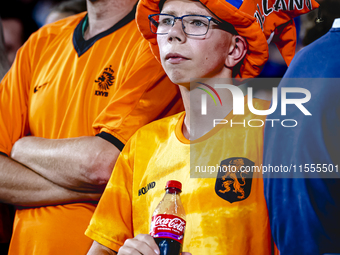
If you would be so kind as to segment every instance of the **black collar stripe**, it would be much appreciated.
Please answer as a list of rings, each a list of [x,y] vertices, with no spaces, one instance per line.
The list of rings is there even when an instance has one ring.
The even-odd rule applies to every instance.
[[[108,35],[116,31],[124,26],[134,20],[135,16],[136,9],[136,5],[131,12],[121,20],[113,26],[107,30],[99,34],[88,40],[84,40],[84,39],[82,35],[82,27],[85,20],[86,15],[77,26],[74,31],[73,38],[73,44],[76,51],[79,57],[87,51],[95,42]]]

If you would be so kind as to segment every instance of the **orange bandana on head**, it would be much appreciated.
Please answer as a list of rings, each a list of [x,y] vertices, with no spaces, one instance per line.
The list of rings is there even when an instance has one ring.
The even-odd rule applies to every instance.
[[[219,18],[233,25],[238,34],[247,40],[248,46],[248,50],[241,66],[240,71],[236,78],[252,78],[258,76],[268,58],[268,41],[272,40],[277,45],[288,66],[295,53],[296,37],[296,32],[294,23],[292,18],[310,11],[320,6],[313,0],[218,0],[200,0],[201,3]],[[150,42],[151,50],[159,61],[159,51],[157,43],[156,35],[150,31],[149,24],[148,15],[160,13],[159,6],[160,0],[140,0],[138,5],[136,18],[139,29],[144,37]]]

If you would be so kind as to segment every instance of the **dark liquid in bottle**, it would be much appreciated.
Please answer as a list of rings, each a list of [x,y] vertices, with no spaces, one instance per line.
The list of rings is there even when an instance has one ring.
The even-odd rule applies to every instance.
[[[155,238],[155,240],[160,250],[160,255],[180,255],[182,246],[180,243],[172,239],[166,238]]]

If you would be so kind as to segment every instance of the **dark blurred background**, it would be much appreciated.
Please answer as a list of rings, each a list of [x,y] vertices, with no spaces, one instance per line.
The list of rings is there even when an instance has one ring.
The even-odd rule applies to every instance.
[[[2,20],[3,30],[6,50],[9,62],[12,64],[17,50],[27,40],[30,35],[47,22],[50,23],[67,16],[81,12],[86,10],[86,0],[26,0],[1,0],[0,7],[0,16]],[[49,13],[51,15],[48,20]],[[53,15],[50,13],[53,12]]]

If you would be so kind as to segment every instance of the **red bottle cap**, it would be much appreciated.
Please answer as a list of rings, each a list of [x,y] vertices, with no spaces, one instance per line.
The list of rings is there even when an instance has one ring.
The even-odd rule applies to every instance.
[[[166,189],[169,188],[176,188],[180,190],[181,192],[182,186],[181,182],[175,180],[171,180],[169,181],[168,181],[166,185]]]

